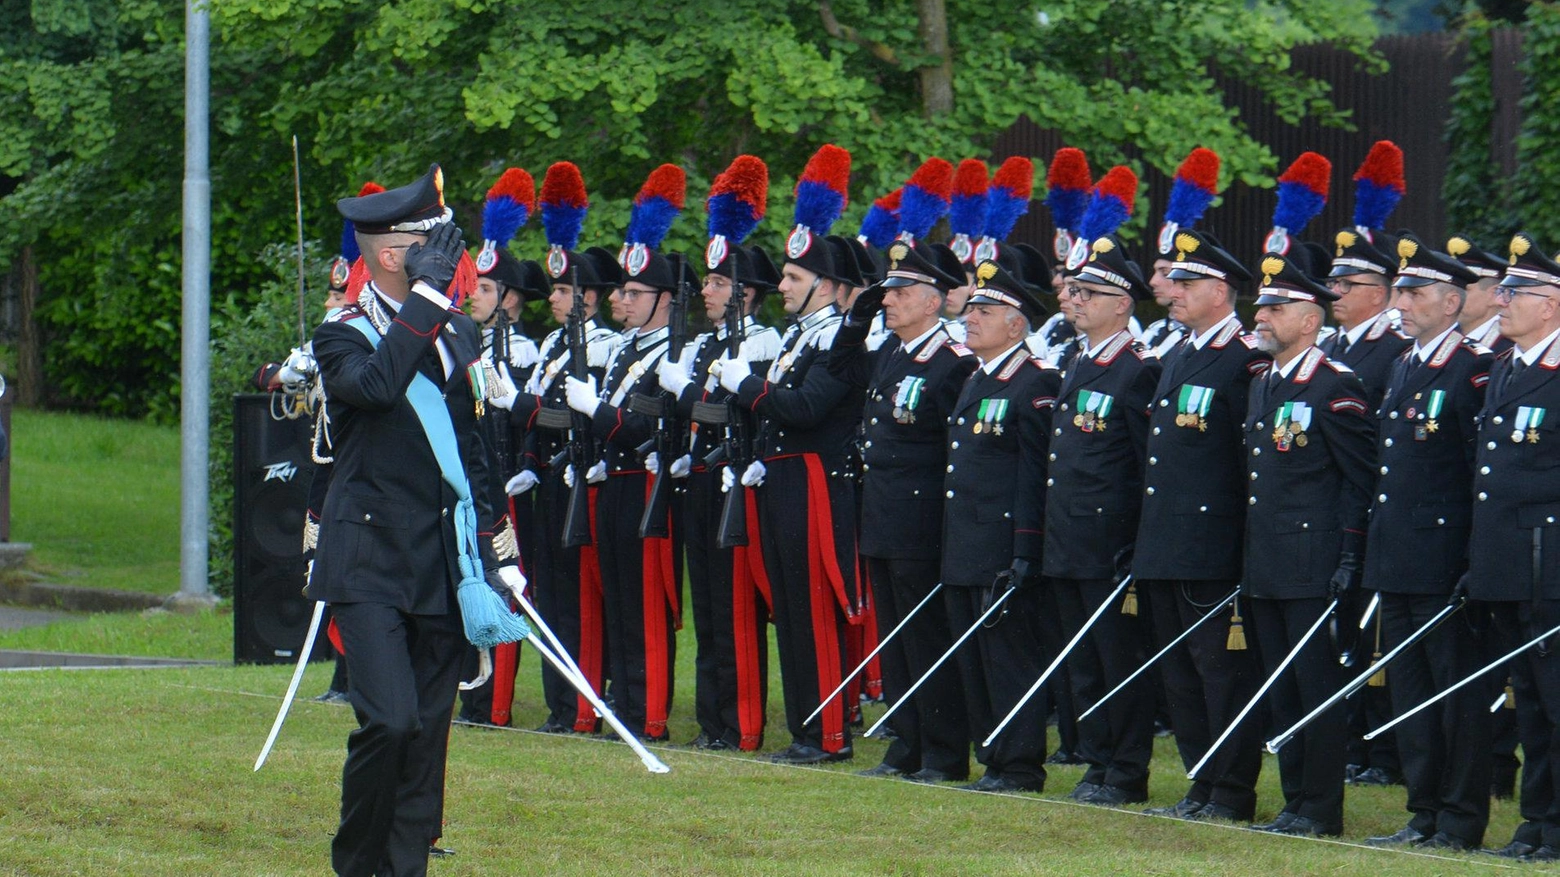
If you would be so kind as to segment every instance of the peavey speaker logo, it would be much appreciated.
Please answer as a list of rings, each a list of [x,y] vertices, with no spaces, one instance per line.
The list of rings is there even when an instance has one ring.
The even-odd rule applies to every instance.
[[[297,467],[291,460],[270,464],[264,467],[265,474],[262,483],[273,480],[278,480],[289,483],[297,473]]]

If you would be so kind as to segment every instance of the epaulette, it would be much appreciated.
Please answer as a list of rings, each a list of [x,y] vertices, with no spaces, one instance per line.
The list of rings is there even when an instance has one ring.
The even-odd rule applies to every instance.
[[[947,347],[960,357],[972,356],[976,355],[962,343],[950,339],[947,343]]]
[[[356,303],[352,303],[333,310],[332,312],[327,314],[323,322],[328,323],[340,322],[364,315],[362,310]]]
[[[1348,365],[1339,361],[1331,359],[1326,359],[1327,364],[1338,374],[1353,374],[1356,372]]]
[[[1129,331],[1123,330],[1094,358],[1095,363],[1102,366],[1109,366],[1123,349],[1130,349],[1137,354],[1138,358],[1142,359],[1142,345],[1135,340]]]
[[[1228,323],[1210,343],[1211,346],[1216,349],[1223,349],[1235,336],[1244,330],[1237,319]]]
[[[819,326],[809,337],[806,343],[810,346],[823,350],[827,350],[832,346],[835,335],[842,321],[835,319]]]
[[[996,379],[1002,382],[1008,382],[1023,364],[1029,361],[1033,357],[1026,357],[1022,356],[1014,358],[995,375]]]
[[[1552,342],[1545,356],[1541,359],[1539,364],[1546,369],[1553,370],[1560,368],[1560,343]]]
[[[1454,330],[1441,343],[1426,364],[1432,368],[1440,368],[1444,366],[1458,347],[1464,336]],[[1413,348],[1408,348],[1411,357]]]
[[[1324,360],[1325,356],[1319,348],[1313,346],[1303,355],[1303,359],[1294,374],[1294,382],[1298,384],[1307,383],[1313,377],[1320,362]],[[1331,360],[1326,360],[1331,364]]]
[[[1399,338],[1407,338],[1402,333],[1392,329],[1389,311],[1383,311],[1375,320],[1363,339],[1373,341],[1378,340],[1390,330]]]
[[[587,350],[587,366],[592,368],[601,367],[606,367],[609,361],[619,348],[623,346],[623,336],[604,329],[604,336],[587,336],[586,346]]]
[[[1250,350],[1260,349],[1260,341],[1254,334],[1248,333],[1243,333],[1239,336],[1242,343]]]
[[[1248,373],[1254,377],[1261,377],[1267,373],[1274,363],[1269,359],[1253,359],[1247,362]]]
[[[1494,355],[1494,351],[1481,342],[1474,339],[1470,336],[1464,336],[1461,343],[1463,347],[1480,356],[1487,355]]]
[[[1476,388],[1483,388],[1487,386],[1490,377],[1488,371],[1470,376],[1470,384]]]

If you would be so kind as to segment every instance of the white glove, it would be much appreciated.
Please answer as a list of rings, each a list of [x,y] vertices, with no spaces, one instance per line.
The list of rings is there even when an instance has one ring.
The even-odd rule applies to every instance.
[[[729,492],[735,487],[736,479],[732,469],[728,466],[721,469],[721,492],[725,493]]]
[[[500,360],[496,364],[496,371],[498,375],[498,382],[490,391],[490,401],[497,407],[507,411],[512,409],[519,394],[509,372],[508,364]]]
[[[575,474],[573,464],[567,464],[563,474],[563,479],[566,487],[572,489],[575,481]]]
[[[761,461],[754,460],[747,468],[741,477],[741,481],[744,486],[752,488],[761,486],[763,484],[765,475],[767,470]]]
[[[597,389],[594,376],[590,376],[587,380],[581,380],[571,375],[566,378],[566,398],[568,406],[575,411],[593,417],[601,403]]]
[[[675,479],[680,479],[687,478],[691,472],[692,459],[690,454],[684,454],[672,463],[669,472],[670,476]]]
[[[680,397],[684,391],[692,382],[687,369],[682,362],[673,360],[668,357],[662,359],[657,366],[656,371],[660,387],[675,396]]]
[[[497,568],[496,573],[503,584],[517,599],[522,596],[528,580],[515,565],[505,565]]]
[[[605,460],[598,460],[598,462],[589,469],[586,474],[586,479],[588,484],[595,484],[603,482],[607,479],[607,464]]]
[[[522,470],[507,482],[505,486],[505,493],[510,496],[520,496],[539,484],[539,478],[535,473],[529,470]]]
[[[732,393],[737,393],[741,384],[751,373],[750,364],[744,359],[720,359],[719,379],[722,387]]]
[[[651,451],[646,456],[644,460],[644,465],[647,471],[653,475],[658,475],[660,470],[660,463],[657,451]]]

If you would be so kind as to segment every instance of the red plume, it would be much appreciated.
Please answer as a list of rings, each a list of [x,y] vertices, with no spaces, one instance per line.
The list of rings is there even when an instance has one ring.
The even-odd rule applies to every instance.
[[[652,197],[661,197],[679,210],[684,209],[686,186],[686,174],[679,166],[670,163],[660,165],[650,173],[635,199],[636,205]]]
[[[990,184],[988,167],[985,162],[977,159],[965,159],[960,162],[954,174],[951,194],[959,196],[984,196]]]
[[[1138,179],[1133,171],[1125,166],[1118,165],[1110,169],[1101,179],[1097,186],[1096,190],[1099,195],[1109,195],[1118,198],[1130,213],[1133,209],[1138,186]]]
[[[1057,151],[1047,171],[1047,187],[1069,190],[1087,190],[1092,186],[1092,180],[1086,156],[1082,150],[1071,147],[1064,147]]]
[[[1034,171],[1032,159],[1022,156],[1012,156],[1004,161],[990,182],[993,187],[1004,189],[1025,200],[1031,199],[1033,191]]]
[[[364,183],[359,192],[358,197],[381,193],[386,191],[383,186],[373,181],[369,181]]]
[[[1332,167],[1330,160],[1315,152],[1308,151],[1301,154],[1278,179],[1279,183],[1297,183],[1314,193],[1318,194],[1325,200],[1329,192]]]
[[[1400,193],[1405,191],[1404,153],[1394,142],[1383,140],[1373,144],[1366,158],[1354,175],[1354,180],[1368,180],[1380,186],[1388,186]]]
[[[851,165],[851,156],[848,151],[833,144],[825,144],[808,160],[798,181],[798,189],[803,181],[822,183],[829,188],[843,197],[848,189],[849,176]]]
[[[939,157],[932,157],[925,161],[906,182],[906,186],[916,186],[944,201],[951,200],[953,188],[953,177],[954,169],[951,163]]]
[[[534,214],[536,207],[536,187],[533,177],[522,168],[508,168],[485,194],[488,199],[507,196],[517,203],[525,207],[527,215]]]
[[[584,181],[578,167],[571,162],[561,161],[550,166],[545,174],[541,190],[541,200],[544,205],[553,204],[578,208],[587,206],[588,202]]]
[[[1199,146],[1191,152],[1179,167],[1176,173],[1176,179],[1183,180],[1209,193],[1217,192],[1218,177],[1220,166],[1220,157],[1212,150]]]

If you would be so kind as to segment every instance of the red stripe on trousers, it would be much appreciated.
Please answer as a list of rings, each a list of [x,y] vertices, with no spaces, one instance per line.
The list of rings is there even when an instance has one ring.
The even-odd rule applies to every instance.
[[[666,624],[668,611],[677,630],[681,628],[678,586],[674,576],[672,539],[666,538],[643,538],[642,559],[642,618],[645,649],[646,699],[645,735],[653,738],[665,735],[669,710],[670,648]],[[645,482],[646,502],[652,489],[652,482],[647,478]]]
[[[836,630],[836,608],[842,609],[852,624],[859,623],[845,592],[843,577],[838,562],[833,530],[833,518],[827,481],[819,456],[810,453],[802,455],[808,474],[808,539],[810,603],[817,670],[818,697],[820,701],[838,686],[842,675],[840,645]],[[842,706],[836,701],[822,712],[822,748],[827,752],[838,752],[843,748],[845,715]]]
[[[580,547],[579,567],[580,571],[579,590],[580,620],[579,655],[575,657],[581,672],[598,696],[602,689],[602,674],[604,630],[602,581],[596,546],[597,488],[588,488],[589,521],[592,540],[590,544]],[[599,721],[589,701],[582,695],[577,695],[577,709],[574,729],[578,732],[591,732],[597,729]]]
[[[755,500],[749,488],[737,488],[750,491],[746,503],[746,512],[749,544],[733,549],[733,633],[736,657],[738,729],[740,736],[739,748],[744,751],[755,751],[760,747],[765,719],[765,708],[761,664],[768,656],[760,654],[756,629],[758,622],[758,598],[762,597],[768,614],[771,603],[769,582],[764,568]]]

